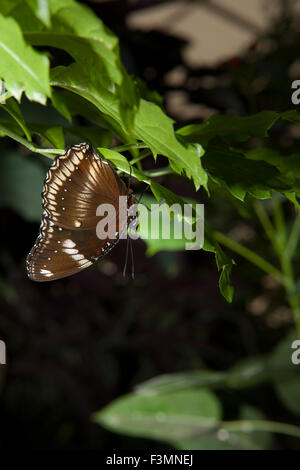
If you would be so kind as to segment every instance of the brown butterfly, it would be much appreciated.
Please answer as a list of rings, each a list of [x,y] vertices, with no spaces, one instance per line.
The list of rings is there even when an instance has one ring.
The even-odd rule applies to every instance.
[[[71,146],[63,155],[56,158],[47,173],[42,193],[43,203],[43,213],[38,237],[26,260],[27,273],[30,279],[37,281],[47,281],[59,279],[81,271],[106,255],[116,244],[132,220],[136,219],[135,215],[129,215],[127,210],[123,216],[117,216],[115,236],[104,239],[99,239],[96,233],[96,227],[100,217],[96,215],[97,206],[107,203],[114,205],[117,214],[119,214],[119,196],[127,196],[127,209],[137,202],[134,196],[107,160],[101,158],[88,143]]]

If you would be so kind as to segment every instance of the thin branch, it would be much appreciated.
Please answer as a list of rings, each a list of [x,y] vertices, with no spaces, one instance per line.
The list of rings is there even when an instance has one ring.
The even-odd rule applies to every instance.
[[[25,139],[14,132],[8,129],[0,123],[0,131],[1,131],[9,137],[28,148],[30,151],[41,154],[47,157],[48,158],[53,159],[52,154],[56,155],[64,153],[65,149],[59,149],[49,148],[51,149],[37,147],[33,144]]]

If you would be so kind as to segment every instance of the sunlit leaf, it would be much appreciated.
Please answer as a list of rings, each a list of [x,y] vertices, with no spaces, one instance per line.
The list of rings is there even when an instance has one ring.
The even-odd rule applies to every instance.
[[[29,100],[37,101],[45,105],[48,96],[50,96],[49,77],[49,63],[48,59],[45,55],[35,51],[24,41],[20,28],[14,19],[0,15],[0,76],[5,82],[6,89],[19,101],[24,90]]]

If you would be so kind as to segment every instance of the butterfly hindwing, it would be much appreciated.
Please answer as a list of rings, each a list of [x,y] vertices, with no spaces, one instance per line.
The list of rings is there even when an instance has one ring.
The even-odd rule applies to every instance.
[[[94,262],[109,252],[118,241],[120,234],[128,224],[128,216],[122,220],[116,220],[116,232],[114,238],[98,239],[96,232],[96,226],[99,221],[96,211],[99,205],[105,203],[113,204],[118,215],[119,196],[127,196],[127,200],[134,204],[134,196],[130,195],[125,184],[107,161],[100,158],[89,144],[81,144],[72,147],[64,154],[57,158],[47,173],[42,194],[43,200],[43,216],[41,221],[40,232],[35,244],[29,254],[26,262],[28,275],[32,280],[41,281],[55,280],[76,273],[89,266]]]

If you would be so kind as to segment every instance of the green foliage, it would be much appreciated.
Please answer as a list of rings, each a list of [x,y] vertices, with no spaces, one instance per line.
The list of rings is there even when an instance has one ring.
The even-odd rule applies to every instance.
[[[19,101],[24,90],[28,98],[39,102],[45,104],[48,96],[50,96],[49,73],[49,62],[47,57],[43,54],[37,52],[29,45],[24,40],[21,29],[14,19],[10,17],[5,18],[0,13],[0,62],[1,78],[4,79],[6,88]]]
[[[116,432],[165,441],[177,448],[184,449],[268,449],[272,444],[272,433],[281,433],[300,437],[300,428],[283,423],[269,422],[260,410],[246,403],[242,403],[237,421],[222,421],[222,403],[215,390],[230,389],[232,393],[237,393],[241,388],[258,387],[265,383],[271,383],[283,404],[294,413],[299,414],[299,369],[291,363],[291,342],[296,335],[293,331],[282,341],[268,357],[256,357],[239,362],[231,369],[222,373],[210,370],[196,370],[156,377],[138,385],[133,393],[117,400],[95,415],[94,419],[108,429]]]
[[[20,100],[23,90],[28,98],[45,104],[47,97],[51,97],[53,106],[70,121],[77,115],[82,115],[95,123],[102,134],[97,139],[97,128],[81,128],[72,124],[63,128],[55,126],[48,129],[36,122],[26,123],[16,102],[12,97],[1,105],[18,125],[17,129],[12,121],[2,121],[2,136],[17,134],[31,142],[31,134],[40,137],[44,145],[60,149],[64,147],[65,134],[76,136],[102,147],[102,136],[106,135],[105,143],[108,147],[112,136],[116,135],[126,144],[132,145],[132,154],[138,156],[139,150],[135,145],[139,142],[155,156],[162,155],[169,160],[171,171],[192,178],[197,190],[201,185],[206,189],[209,179],[227,190],[235,197],[243,201],[247,194],[259,199],[270,198],[272,191],[280,191],[296,204],[299,191],[299,167],[297,155],[284,158],[273,150],[263,145],[251,151],[242,146],[251,138],[265,139],[271,127],[280,119],[299,124],[299,116],[296,110],[279,113],[272,111],[264,111],[249,117],[214,115],[201,124],[193,124],[174,131],[172,121],[162,110],[157,96],[148,92],[145,83],[131,78],[120,61],[118,40],[88,8],[72,0],[58,1],[28,2],[2,2],[0,9],[1,15],[2,46],[0,53],[1,78],[4,79],[8,95]],[[218,267],[221,271],[220,290],[227,300],[232,301],[233,289],[229,280],[233,262],[226,256],[207,229],[204,249],[215,252]],[[34,51],[33,46],[63,49],[74,61],[68,66],[61,66],[52,68],[49,82],[49,62],[46,55]],[[157,200],[165,199],[167,203],[181,200],[179,196],[173,195],[142,172],[140,164],[130,170],[139,180],[150,183],[152,191]],[[182,245],[170,241],[170,247],[160,244],[148,249],[148,253],[154,253],[162,249],[181,249]],[[113,160],[117,168],[124,171],[124,155],[115,156]],[[36,19],[29,18],[33,11]]]
[[[54,0],[39,2],[30,0],[21,2],[2,2],[0,8],[1,31],[0,36],[0,76],[5,82],[7,100],[0,106],[10,115],[11,120],[0,117],[1,133],[17,139],[33,151],[32,136],[40,138],[43,145],[60,149],[64,148],[66,136],[75,136],[90,142],[98,147],[106,147],[101,151],[108,158],[110,140],[115,134],[139,161],[148,154],[161,155],[169,160],[170,172],[183,174],[194,181],[195,188],[206,187],[209,181],[216,183],[242,201],[249,195],[259,199],[270,198],[273,191],[280,191],[296,204],[299,191],[299,168],[297,155],[285,158],[263,145],[251,151],[242,146],[251,138],[265,139],[271,127],[280,119],[299,124],[300,120],[297,111],[293,110],[281,114],[274,111],[264,111],[249,117],[214,115],[201,124],[193,124],[174,131],[173,122],[161,108],[161,101],[157,95],[148,91],[145,83],[128,75],[120,59],[118,41],[115,35],[85,6],[73,0]],[[37,122],[26,122],[14,97],[20,102],[23,91],[29,99],[45,104],[47,97],[51,97],[52,104],[71,124],[62,127],[54,126],[48,127]],[[143,172],[141,164],[134,164],[129,172],[128,160],[120,153],[110,154],[111,160],[119,170],[131,173],[141,181],[147,182],[157,200],[164,199],[166,203],[183,202],[181,198],[156,182],[154,178]],[[221,272],[219,285],[222,293],[228,301],[232,301],[233,293],[230,278],[233,262],[222,250],[206,226],[204,249],[215,253],[218,268]],[[49,71],[49,61],[46,55],[35,50],[34,46],[61,49],[70,56],[72,63],[67,66],[54,67]],[[148,247],[148,254],[153,254],[160,250],[182,249],[183,244],[170,240],[169,245],[156,241]],[[72,121],[78,114],[93,122],[96,127],[79,127]]]
[[[300,235],[300,214],[292,225],[286,230],[281,200],[286,196],[299,210],[300,184],[300,157],[298,153],[284,154],[270,145],[269,133],[279,125],[300,125],[300,113],[295,109],[284,112],[264,111],[250,116],[214,115],[200,124],[193,124],[174,130],[174,122],[164,111],[161,98],[157,92],[149,90],[141,79],[129,76],[120,59],[118,39],[87,6],[73,0],[2,0],[0,4],[0,79],[5,83],[5,93],[0,98],[0,137],[10,137],[30,150],[51,157],[62,152],[66,143],[75,140],[88,141],[121,172],[149,185],[154,197],[145,198],[146,204],[163,199],[165,212],[174,202],[182,206],[186,201],[167,187],[168,180],[158,183],[157,176],[175,174],[190,179],[196,191],[202,188],[203,195],[213,195],[216,187],[246,212],[251,210],[256,213],[280,265],[280,269],[246,247],[205,225],[204,250],[214,253],[220,274],[219,285],[221,293],[228,302],[232,302],[234,290],[229,278],[235,261],[222,250],[224,246],[276,278],[282,284],[300,332],[300,311],[299,288],[294,278],[292,259],[296,252]],[[237,395],[242,389],[269,384],[285,408],[296,415],[300,414],[299,389],[300,385],[299,370],[290,362],[292,333],[268,356],[243,359],[225,373],[203,369],[161,376],[139,385],[133,393],[117,400],[95,415],[95,420],[112,431],[159,440],[181,449],[252,449],[269,448],[272,444],[272,433],[280,432],[300,438],[300,429],[287,424],[270,422],[257,408],[243,402],[235,421],[222,421],[222,401],[215,392],[225,389]],[[0,158],[0,204],[17,211],[28,221],[39,221],[41,210],[41,190],[45,172],[39,161],[14,153],[8,153]],[[147,245],[147,255],[153,255],[160,251],[184,250],[186,239],[163,240],[160,233],[156,240],[148,239],[144,220],[140,219],[140,233]],[[39,113],[28,118],[22,110],[26,99],[37,102],[55,112],[55,119],[46,124]],[[263,203],[252,201],[272,199],[275,219],[271,221]],[[62,50],[68,58],[68,66],[56,65],[56,50]],[[152,155],[153,169],[146,171],[143,167],[143,159]],[[165,157],[166,168],[155,169],[157,156]],[[77,117],[85,119],[89,125],[79,125]],[[117,137],[121,145],[110,148]],[[196,222],[194,212],[191,223]]]
[[[207,433],[214,429],[221,418],[221,410],[219,402],[213,393],[207,390],[185,389],[187,390],[173,392],[164,394],[154,397],[132,394],[118,399],[102,411],[98,413],[94,416],[95,421],[101,424],[111,430],[127,434],[172,442],[187,439],[193,437],[196,433],[203,432]]]

